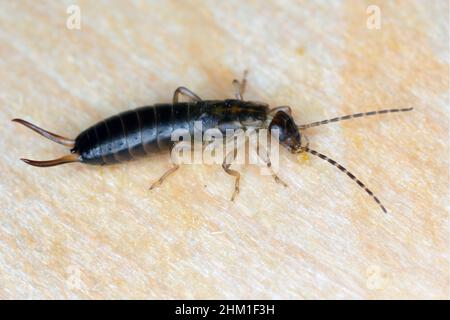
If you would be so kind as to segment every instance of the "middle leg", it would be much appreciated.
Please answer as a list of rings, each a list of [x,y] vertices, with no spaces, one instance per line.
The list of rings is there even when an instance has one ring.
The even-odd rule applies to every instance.
[[[234,149],[225,156],[223,161],[222,166],[225,172],[230,175],[235,177],[235,187],[230,201],[234,201],[235,198],[239,192],[240,174],[238,171],[230,169],[231,163],[234,159],[237,151],[235,147]]]
[[[236,79],[234,79],[232,83],[234,87],[235,91],[235,96],[237,100],[243,100],[243,96],[245,91],[247,81],[246,77],[247,79],[248,70],[245,70],[244,73],[242,82],[238,82],[240,81]]]
[[[168,170],[157,180],[150,186],[149,190],[152,190],[157,187],[161,185],[167,177],[168,177],[180,168],[179,162],[177,158],[174,163],[173,159],[172,158],[173,167]],[[176,143],[175,143],[171,146],[170,151],[171,157],[172,155],[172,151],[176,145]]]

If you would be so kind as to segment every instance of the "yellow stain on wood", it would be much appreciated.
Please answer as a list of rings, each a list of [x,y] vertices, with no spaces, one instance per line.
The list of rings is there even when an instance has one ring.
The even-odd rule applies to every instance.
[[[302,152],[297,155],[297,159],[299,163],[304,164],[308,163],[310,158],[308,153],[306,152]]]
[[[303,56],[305,53],[305,49],[304,47],[301,47],[297,48],[296,52],[298,56]]]

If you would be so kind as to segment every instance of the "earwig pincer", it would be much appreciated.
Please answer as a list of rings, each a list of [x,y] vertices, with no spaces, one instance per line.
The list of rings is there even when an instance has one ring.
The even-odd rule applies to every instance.
[[[234,80],[233,85],[235,89],[235,99],[219,100],[203,100],[197,95],[185,87],[178,87],[174,93],[172,103],[157,104],[123,112],[99,122],[80,133],[74,140],[52,133],[21,119],[12,119],[49,139],[70,148],[71,153],[53,160],[41,161],[22,159],[27,164],[39,167],[48,167],[73,162],[78,162],[96,165],[114,164],[162,151],[170,151],[178,142],[172,141],[171,137],[174,130],[185,129],[192,133],[195,121],[201,121],[203,131],[214,128],[219,130],[225,134],[226,129],[246,129],[250,126],[256,130],[266,129],[270,132],[278,130],[280,144],[293,154],[306,152],[326,161],[344,173],[363,189],[380,207],[383,211],[388,212],[378,198],[364,183],[338,162],[319,152],[310,148],[308,140],[302,131],[313,127],[335,122],[368,116],[410,111],[414,108],[400,108],[374,111],[353,114],[301,125],[297,125],[292,115],[291,108],[287,106],[271,108],[264,103],[243,100],[246,83],[246,72],[242,81]],[[231,169],[230,154],[225,154],[222,166],[225,172],[235,178],[235,186],[232,201],[239,192],[240,173]],[[150,188],[151,189],[161,184],[165,179],[179,168],[179,164],[173,164],[173,167],[163,174]],[[188,98],[190,102],[179,102],[180,95]],[[281,184],[285,183],[273,172],[274,179]],[[266,159],[266,165],[270,168],[270,159]]]

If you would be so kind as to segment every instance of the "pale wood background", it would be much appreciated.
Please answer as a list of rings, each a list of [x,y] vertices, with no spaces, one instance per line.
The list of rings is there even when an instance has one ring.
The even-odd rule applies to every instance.
[[[0,298],[409,298],[449,298],[448,159],[449,38],[448,1],[24,1],[0,1],[0,168]],[[353,181],[318,158],[297,159],[282,151],[280,176],[291,186],[286,190],[251,166],[242,167],[242,191],[235,204],[229,201],[234,181],[217,166],[185,166],[159,189],[149,193],[148,185],[169,167],[168,157],[160,156],[115,167],[96,167],[73,164],[45,169],[24,165],[18,158],[48,159],[64,154],[67,150],[9,121],[17,116],[53,131],[71,137],[102,118],[132,107],[169,101],[176,86],[185,85],[204,98],[223,98],[232,96],[231,80],[250,69],[247,98],[279,105],[291,105],[300,124],[344,114],[388,107],[415,106],[414,113],[364,119],[316,128],[308,131],[312,146],[341,162],[369,185],[391,211],[387,216]],[[66,29],[67,7],[75,2],[81,9],[81,30]],[[368,30],[366,9],[371,3],[381,7],[381,30]]]

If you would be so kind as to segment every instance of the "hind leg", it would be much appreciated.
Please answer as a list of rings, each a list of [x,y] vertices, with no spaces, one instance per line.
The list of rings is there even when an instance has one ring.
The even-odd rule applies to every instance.
[[[237,196],[239,192],[240,174],[238,171],[230,169],[231,163],[234,159],[236,154],[237,149],[234,149],[226,155],[223,161],[222,166],[222,167],[226,173],[234,177],[235,177],[235,185],[233,193],[230,201],[234,201],[235,197]],[[231,158],[233,159],[228,159]]]
[[[172,161],[173,167],[168,170],[157,180],[150,186],[149,190],[152,190],[157,187],[161,185],[165,180],[167,178],[180,168],[180,166],[177,158],[176,161]],[[176,145],[176,143],[174,143],[170,149],[170,153],[172,156],[172,151],[173,149]]]
[[[201,98],[193,92],[185,87],[178,87],[175,91],[173,97],[173,104],[178,103],[179,99],[179,94],[188,98],[192,101],[201,101]]]

